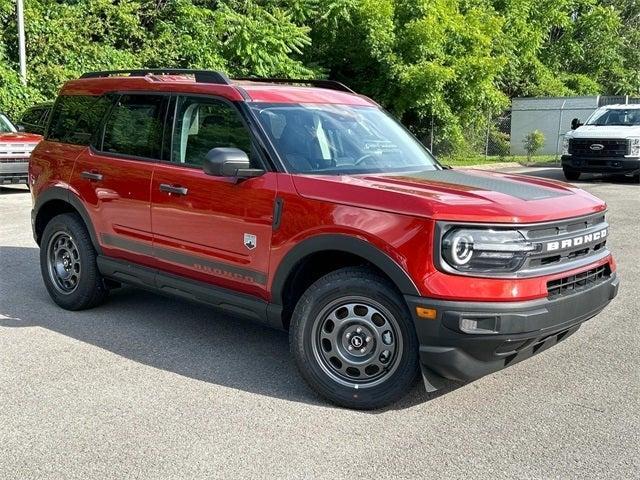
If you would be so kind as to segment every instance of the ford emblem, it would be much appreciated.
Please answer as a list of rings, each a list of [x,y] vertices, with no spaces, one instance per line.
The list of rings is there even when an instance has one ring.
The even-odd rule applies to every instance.
[[[590,147],[591,150],[596,151],[600,151],[604,149],[604,145],[600,144],[592,144]]]

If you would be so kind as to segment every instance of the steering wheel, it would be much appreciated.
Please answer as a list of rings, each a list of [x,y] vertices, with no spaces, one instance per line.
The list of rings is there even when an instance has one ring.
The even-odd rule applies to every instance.
[[[359,164],[363,162],[368,158],[374,158],[374,155],[370,153],[368,153],[360,157],[354,162],[354,166],[358,166]]]

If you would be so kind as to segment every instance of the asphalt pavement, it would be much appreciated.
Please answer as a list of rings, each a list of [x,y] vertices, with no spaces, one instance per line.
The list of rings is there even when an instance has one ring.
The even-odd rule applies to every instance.
[[[638,478],[640,460],[640,186],[631,180],[590,179],[576,183],[609,203],[610,245],[618,260],[621,289],[618,297],[606,310],[561,344],[513,367],[465,385],[455,385],[436,395],[427,395],[418,384],[404,400],[383,411],[361,412],[336,408],[317,397],[302,381],[289,354],[286,335],[201,306],[129,288],[116,292],[105,305],[90,311],[68,312],[56,307],[47,295],[40,276],[37,248],[30,234],[30,194],[22,187],[0,188],[0,479],[244,478],[365,478],[369,479],[402,478]],[[559,169],[513,169],[521,173],[561,179]]]

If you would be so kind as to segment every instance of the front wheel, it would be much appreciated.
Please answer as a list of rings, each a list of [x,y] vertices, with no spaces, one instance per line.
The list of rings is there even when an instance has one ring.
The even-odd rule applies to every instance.
[[[326,275],[313,284],[303,295],[294,310],[290,332],[291,349],[301,374],[313,389],[332,402],[349,408],[368,409],[384,407],[406,394],[413,384],[418,374],[418,343],[413,322],[403,299],[387,281],[366,268],[345,268]]]
[[[580,172],[564,168],[563,171],[565,178],[570,181],[575,181],[579,179],[581,174]]]

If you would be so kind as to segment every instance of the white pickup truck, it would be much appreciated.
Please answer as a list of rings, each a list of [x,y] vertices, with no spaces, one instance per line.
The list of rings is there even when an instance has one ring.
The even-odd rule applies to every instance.
[[[637,178],[640,171],[640,104],[603,106],[592,114],[583,125],[577,118],[572,120],[572,130],[565,135],[563,145],[562,166],[566,180],[577,180],[581,173],[597,173],[621,175],[632,175]]]

